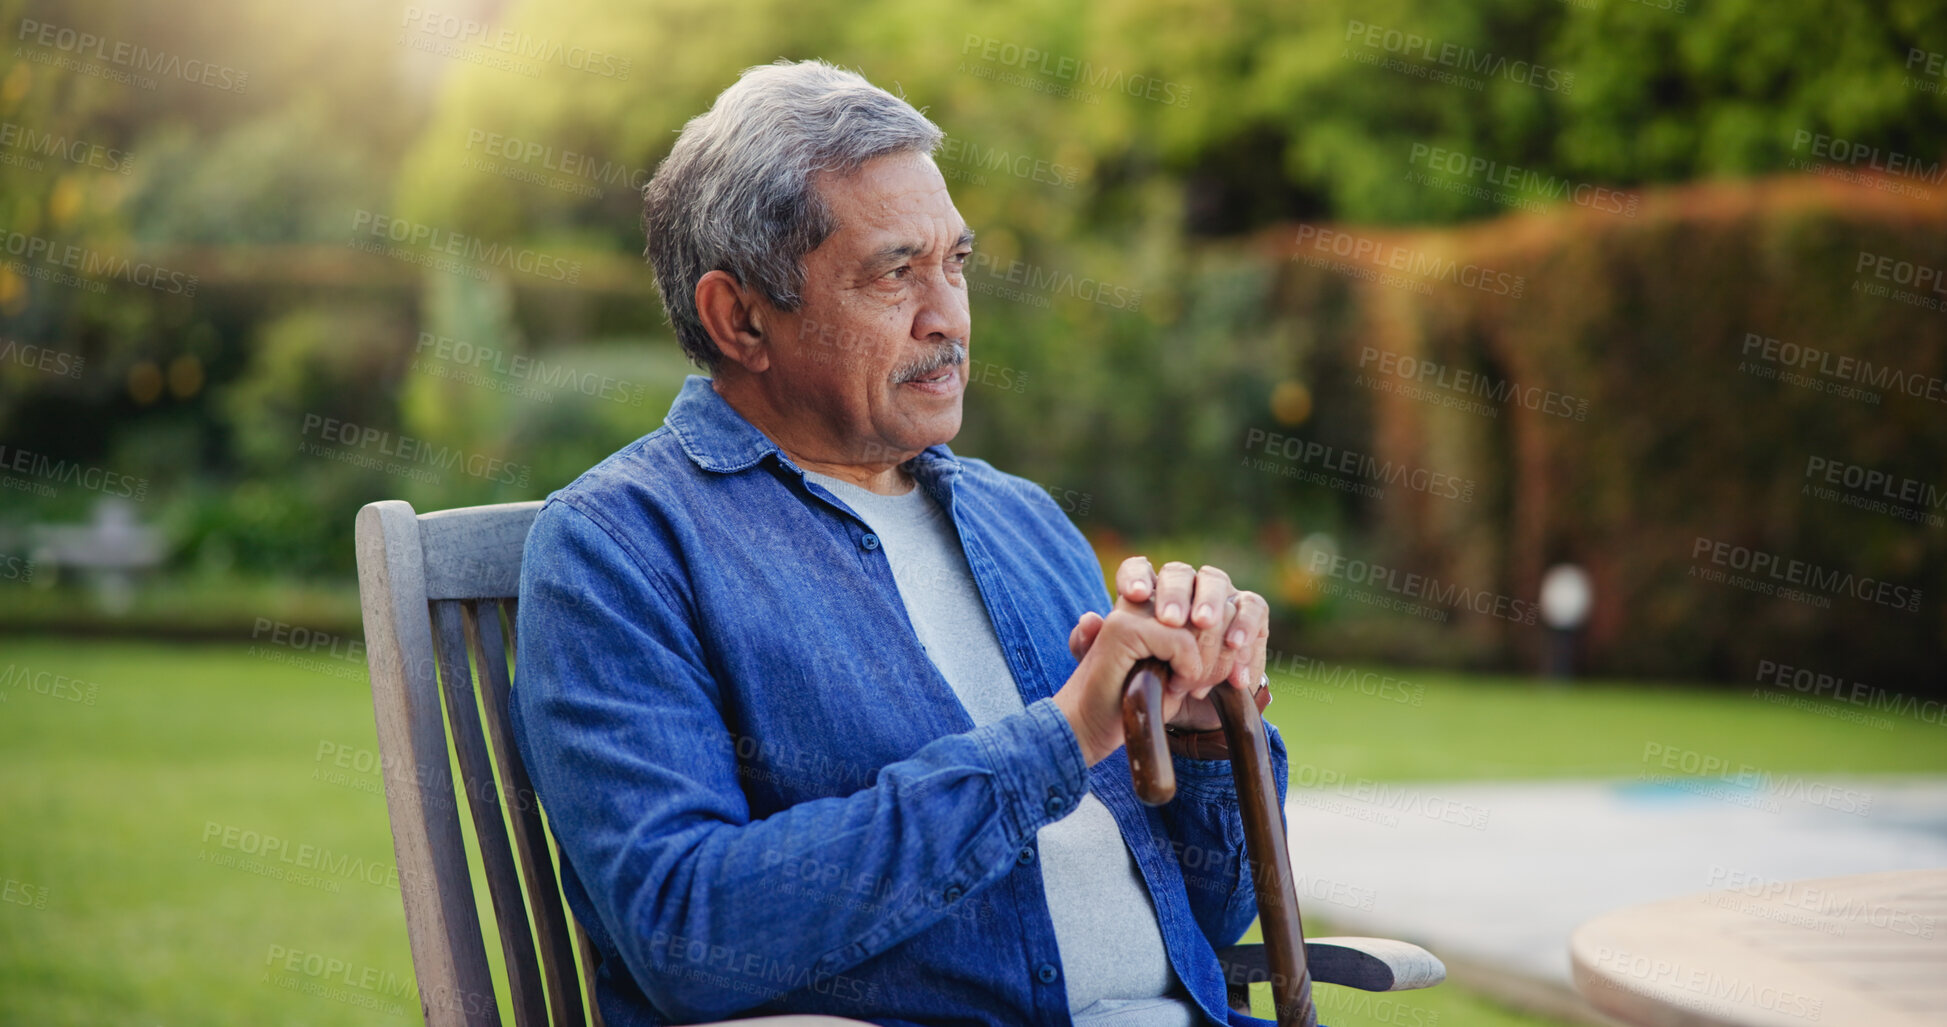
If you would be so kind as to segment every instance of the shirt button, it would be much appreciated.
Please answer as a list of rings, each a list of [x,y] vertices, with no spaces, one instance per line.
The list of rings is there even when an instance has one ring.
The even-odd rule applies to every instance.
[[[878,549],[880,545],[880,541],[877,535],[872,533],[866,533],[860,538],[860,543],[863,548],[868,551],[872,551]]]
[[[958,901],[964,893],[959,885],[949,885],[944,891],[942,897],[944,903],[951,904]]]
[[[1051,795],[1047,800],[1045,806],[1049,814],[1054,815],[1059,815],[1066,807],[1066,800],[1062,797],[1058,795]]]
[[[1059,975],[1058,967],[1051,963],[1043,963],[1037,969],[1037,977],[1043,983],[1053,983]]]
[[[1017,855],[1017,863],[1021,865],[1026,865],[1033,862],[1035,858],[1035,849],[1031,846],[1024,846]]]

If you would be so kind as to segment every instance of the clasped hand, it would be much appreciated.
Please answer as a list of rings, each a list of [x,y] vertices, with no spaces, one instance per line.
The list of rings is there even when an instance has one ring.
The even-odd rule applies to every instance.
[[[1127,676],[1138,660],[1154,656],[1170,666],[1163,694],[1165,721],[1170,727],[1204,731],[1222,726],[1209,692],[1223,683],[1253,695],[1263,677],[1268,635],[1268,605],[1258,593],[1236,590],[1225,571],[1208,565],[1198,569],[1174,560],[1155,570],[1145,556],[1125,559],[1116,574],[1118,598],[1107,619],[1091,611],[1084,613],[1070,633],[1069,646],[1080,665],[1053,698],[1075,729],[1087,763],[1091,765],[1125,743],[1120,704]]]

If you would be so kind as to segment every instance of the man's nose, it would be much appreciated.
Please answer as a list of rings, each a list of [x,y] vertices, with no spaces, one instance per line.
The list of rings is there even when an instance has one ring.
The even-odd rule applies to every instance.
[[[939,338],[967,340],[970,334],[970,311],[967,292],[964,286],[954,284],[942,276],[930,283],[926,290],[913,324],[913,338],[923,341]]]

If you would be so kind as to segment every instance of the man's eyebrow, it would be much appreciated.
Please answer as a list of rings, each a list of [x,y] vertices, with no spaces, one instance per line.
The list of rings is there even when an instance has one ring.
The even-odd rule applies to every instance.
[[[866,258],[864,264],[868,267],[878,267],[907,260],[925,251],[926,247],[918,243],[897,243],[881,248]],[[963,229],[954,246],[955,249],[970,247],[974,242],[975,232],[969,228]]]
[[[924,247],[914,243],[894,244],[883,247],[866,258],[865,263],[867,267],[877,267],[905,261],[923,252]]]

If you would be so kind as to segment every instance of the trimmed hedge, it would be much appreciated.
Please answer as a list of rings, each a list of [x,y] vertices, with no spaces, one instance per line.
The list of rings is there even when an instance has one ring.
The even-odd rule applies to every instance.
[[[1318,402],[1310,430],[1385,460],[1474,482],[1471,502],[1406,488],[1359,506],[1366,541],[1346,543],[1343,554],[1529,603],[1548,565],[1571,560],[1591,573],[1596,599],[1578,654],[1584,670],[1607,675],[1701,675],[1750,683],[1769,665],[1903,690],[1940,688],[1947,627],[1947,289],[1947,205],[1938,200],[1793,176],[1754,183],[1708,184],[1644,194],[1633,217],[1574,207],[1435,232],[1370,231],[1339,226],[1288,226],[1261,239],[1283,270],[1273,301],[1283,319],[1326,326],[1301,366]],[[1428,651],[1474,653],[1476,661],[1535,666],[1548,629],[1461,610],[1444,625],[1390,614],[1381,657]],[[1306,641],[1338,649],[1329,629]]]

